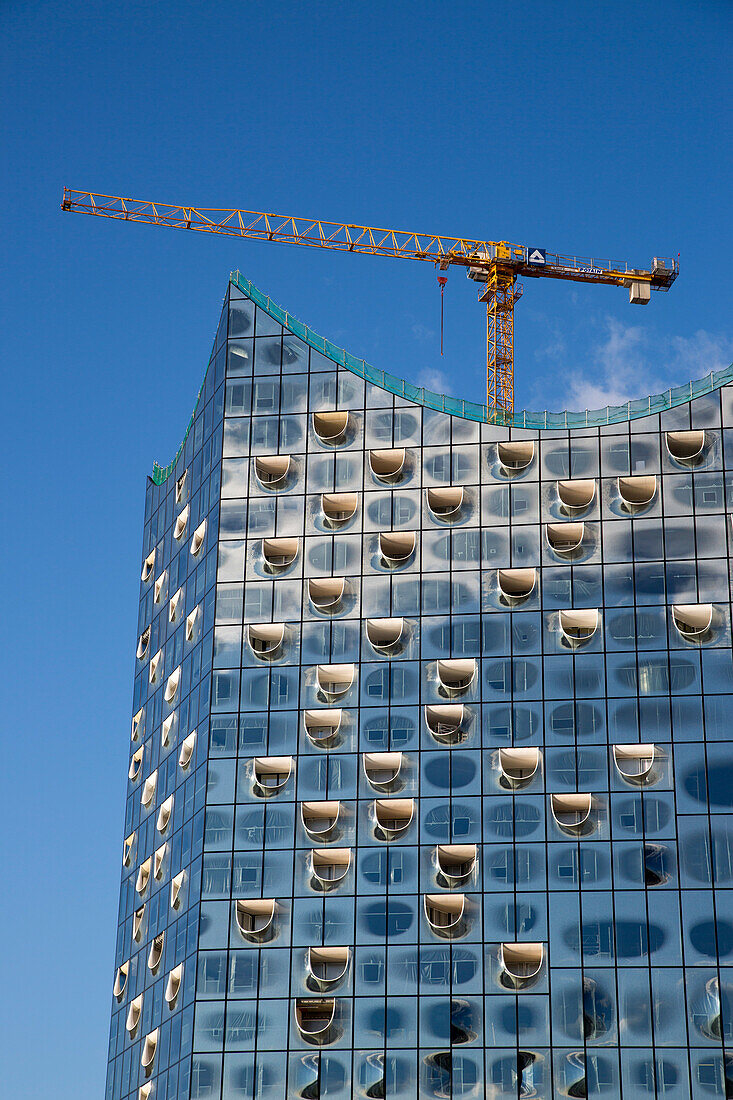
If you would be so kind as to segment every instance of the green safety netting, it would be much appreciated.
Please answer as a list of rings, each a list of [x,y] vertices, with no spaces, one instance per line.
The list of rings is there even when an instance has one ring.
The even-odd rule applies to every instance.
[[[733,380],[733,365],[662,393],[630,401],[621,405],[577,412],[525,411],[498,415],[494,409],[487,416],[487,406],[437,393],[424,387],[420,387],[374,367],[320,336],[279,306],[237,271],[230,274],[230,283],[272,318],[311,347],[342,367],[389,392],[423,406],[474,421],[496,424],[511,428],[544,430],[601,426],[629,421],[664,411],[711,392]],[[154,463],[152,478],[156,484],[162,484],[171,474],[182,451],[193,423],[203,388],[202,384],[188,427],[174,460],[164,468]]]

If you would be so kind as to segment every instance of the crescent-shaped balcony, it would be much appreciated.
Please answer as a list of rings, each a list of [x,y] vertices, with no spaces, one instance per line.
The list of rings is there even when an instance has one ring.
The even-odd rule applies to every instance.
[[[446,885],[450,888],[466,883],[473,875],[477,865],[477,844],[441,844],[436,846],[435,855],[439,879],[442,885]]]
[[[330,614],[339,610],[346,588],[346,580],[342,577],[326,577],[322,578],[309,578],[308,583],[308,591],[309,599],[314,608],[324,614]]]
[[[321,509],[326,520],[331,527],[337,527],[346,523],[353,518],[357,511],[359,499],[358,493],[322,493],[321,498]]]
[[[261,660],[269,660],[277,657],[281,652],[285,635],[285,623],[263,623],[261,624],[249,624],[247,628],[247,640],[253,654]]]
[[[518,440],[501,442],[497,444],[497,456],[502,467],[509,473],[514,473],[527,469],[534,459],[535,447],[534,441],[528,440]]]
[[[569,555],[581,549],[585,533],[585,524],[581,522],[567,522],[555,524],[546,524],[545,531],[548,544],[555,554],[562,555]]]
[[[407,564],[414,554],[416,546],[416,533],[412,531],[392,531],[379,533],[379,551],[384,562],[388,567],[393,568]]]
[[[561,480],[556,483],[556,490],[560,502],[567,512],[579,512],[588,509],[594,501],[596,493],[596,483],[594,479],[578,479],[576,480]]]
[[[271,898],[253,899],[239,899],[235,901],[235,915],[237,926],[242,936],[246,939],[253,942],[260,942],[273,937],[276,911],[276,900]]]
[[[690,430],[686,431],[669,431],[665,433],[666,448],[670,457],[680,464],[690,465],[696,463],[702,457],[706,442],[706,433],[702,430]]]
[[[460,514],[465,499],[465,489],[461,486],[448,486],[446,487],[435,487],[426,489],[426,500],[428,508],[433,517],[443,522],[449,522],[456,519]]]
[[[433,738],[441,744],[452,745],[458,744],[465,740],[467,736],[464,726],[466,711],[463,704],[439,704],[437,705],[426,705],[424,709],[425,722]]]
[[[312,419],[314,432],[321,443],[328,445],[335,446],[344,441],[349,424],[349,412],[344,410],[321,412],[314,413]]]
[[[260,796],[267,797],[280,793],[286,786],[294,770],[295,764],[293,756],[273,756],[271,757],[255,757],[252,764],[254,792]]]
[[[400,481],[405,471],[407,453],[405,447],[396,449],[374,450],[369,451],[369,467],[372,474],[377,480],[386,483],[394,483]]]
[[[462,659],[438,659],[437,664],[437,677],[439,686],[443,694],[449,697],[453,697],[464,693],[469,690],[477,675],[477,661],[473,658]]]
[[[374,818],[376,823],[377,832],[381,839],[392,840],[407,832],[415,816],[415,804],[413,799],[388,798],[375,800],[373,807]]]
[[[395,791],[405,784],[401,774],[405,760],[403,752],[369,752],[363,754],[362,761],[365,778],[372,788],[380,792],[389,793]]]
[[[501,776],[507,786],[517,788],[527,785],[538,772],[541,760],[541,753],[539,748],[533,747],[508,747],[499,749],[498,757]]]
[[[254,458],[254,470],[257,480],[263,488],[270,490],[278,490],[285,487],[291,467],[292,460],[290,455],[273,455],[269,456],[259,456]]]
[[[309,710],[304,711],[304,726],[309,739],[318,748],[329,748],[338,742],[343,720],[343,709],[335,708],[333,709]]]

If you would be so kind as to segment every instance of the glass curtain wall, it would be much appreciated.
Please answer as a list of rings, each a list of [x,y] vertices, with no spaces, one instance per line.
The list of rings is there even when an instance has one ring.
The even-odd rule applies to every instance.
[[[723,387],[659,414],[600,427],[537,431],[496,428],[419,405],[367,381],[318,351],[231,283],[196,412],[173,469],[148,483],[107,1100],[519,1097],[700,1098],[733,1096],[733,773],[730,554],[733,501],[733,388]]]

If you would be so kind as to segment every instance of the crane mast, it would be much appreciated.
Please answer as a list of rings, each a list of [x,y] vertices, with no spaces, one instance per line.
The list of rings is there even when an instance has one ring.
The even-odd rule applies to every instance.
[[[648,304],[651,290],[667,291],[679,274],[678,260],[656,257],[648,270],[609,260],[558,254],[543,249],[500,242],[444,236],[318,220],[233,208],[219,209],[184,206],[64,189],[61,209],[67,211],[207,233],[431,262],[444,272],[450,266],[464,267],[469,278],[480,282],[479,301],[486,304],[487,421],[495,423],[510,423],[513,411],[514,369],[514,306],[523,293],[518,277],[547,278],[628,287],[631,304]]]

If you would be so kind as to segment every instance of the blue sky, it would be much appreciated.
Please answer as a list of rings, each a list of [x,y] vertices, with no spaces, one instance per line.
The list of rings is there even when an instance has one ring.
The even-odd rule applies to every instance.
[[[0,1016],[4,1092],[30,1100],[103,1094],[126,771],[144,485],[154,457],[164,463],[175,453],[202,376],[229,271],[235,267],[316,330],[374,364],[407,378],[481,402],[484,390],[484,319],[472,284],[452,270],[446,292],[446,355],[438,356],[439,297],[432,265],[193,235],[59,213],[62,186],[199,205],[245,207],[384,226],[513,241],[647,265],[653,255],[681,254],[680,280],[646,308],[630,307],[624,290],[533,281],[516,310],[516,404],[533,409],[594,406],[678,384],[733,361],[730,303],[730,55],[733,8],[724,0],[646,2],[386,3],[56,3],[5,1],[0,45],[3,255],[2,280],[4,599],[2,826],[4,879]]]

